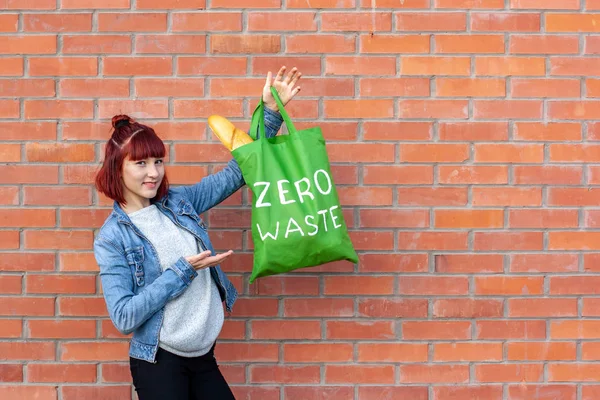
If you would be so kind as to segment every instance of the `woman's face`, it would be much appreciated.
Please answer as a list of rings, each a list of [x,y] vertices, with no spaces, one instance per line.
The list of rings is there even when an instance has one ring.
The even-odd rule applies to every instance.
[[[162,158],[149,158],[142,160],[133,161],[128,158],[123,163],[122,177],[124,188],[124,197],[127,203],[126,207],[128,212],[135,211],[150,205],[150,200],[155,197],[165,174],[163,160]]]

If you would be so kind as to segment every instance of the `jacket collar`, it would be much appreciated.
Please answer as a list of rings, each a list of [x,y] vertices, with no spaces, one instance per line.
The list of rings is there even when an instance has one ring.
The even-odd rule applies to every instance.
[[[192,206],[182,198],[175,207],[173,204],[166,205],[170,196],[166,195],[161,200],[154,203],[163,213],[165,208],[171,208],[175,211],[177,215],[188,214],[192,212]],[[120,206],[115,200],[113,207],[113,212],[116,217],[118,222],[123,223],[131,223],[131,221],[127,214]]]

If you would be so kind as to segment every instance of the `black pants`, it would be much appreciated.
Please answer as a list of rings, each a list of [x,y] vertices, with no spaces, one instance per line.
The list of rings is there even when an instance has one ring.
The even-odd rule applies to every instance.
[[[234,396],[219,369],[214,356],[214,348],[204,356],[190,358],[178,356],[159,348],[158,350],[155,364],[141,360],[130,358],[130,368],[134,384],[139,400],[235,400]]]

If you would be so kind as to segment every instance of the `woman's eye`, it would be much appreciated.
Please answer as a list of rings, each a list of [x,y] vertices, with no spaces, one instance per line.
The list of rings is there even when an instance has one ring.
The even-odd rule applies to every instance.
[[[157,160],[156,159],[156,164],[163,164],[163,160],[161,159]]]
[[[144,161],[139,161],[135,164],[142,166],[146,164],[146,162]]]

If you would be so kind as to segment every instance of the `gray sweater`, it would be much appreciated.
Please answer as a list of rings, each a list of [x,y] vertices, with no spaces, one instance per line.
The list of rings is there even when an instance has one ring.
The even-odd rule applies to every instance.
[[[206,354],[211,348],[221,331],[224,319],[223,307],[218,289],[210,274],[209,269],[205,268],[197,271],[198,275],[180,296],[166,304],[164,318],[159,337],[159,347],[178,355],[186,357],[194,357]],[[158,257],[163,271],[175,263],[179,258],[197,254],[203,250],[191,233],[177,226],[153,205],[152,205],[129,214],[130,219],[152,244],[158,253]]]

